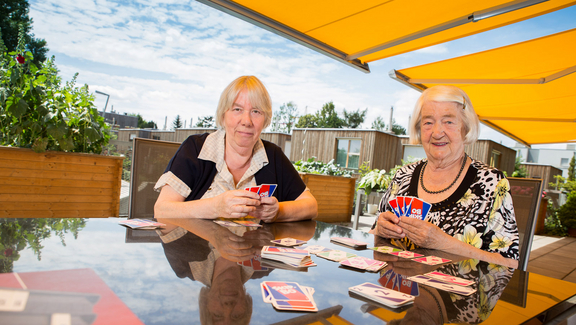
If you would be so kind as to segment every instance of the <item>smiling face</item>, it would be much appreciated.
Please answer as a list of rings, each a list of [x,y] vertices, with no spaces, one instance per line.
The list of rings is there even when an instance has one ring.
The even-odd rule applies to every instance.
[[[462,105],[454,102],[443,102],[427,101],[422,106],[420,127],[421,131],[421,139],[423,147],[430,162],[438,165],[450,163],[461,158],[464,153],[464,124],[462,118]]]
[[[259,138],[265,123],[266,118],[264,113],[261,109],[252,106],[246,90],[242,90],[236,98],[231,108],[224,113],[224,127],[226,134],[226,144],[239,151],[247,150],[251,150]]]

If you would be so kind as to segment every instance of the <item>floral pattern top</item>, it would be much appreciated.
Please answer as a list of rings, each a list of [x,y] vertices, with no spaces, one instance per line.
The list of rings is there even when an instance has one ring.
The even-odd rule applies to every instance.
[[[446,233],[464,242],[486,251],[500,253],[503,257],[515,259],[519,259],[519,239],[510,190],[510,185],[502,172],[479,161],[473,159],[464,179],[456,191],[446,200],[433,204],[425,220],[436,225]],[[424,160],[405,166],[398,170],[379,204],[379,212],[391,211],[388,201],[398,196],[408,196],[417,197],[418,179]],[[417,246],[404,237],[403,244],[407,249],[413,249]]]

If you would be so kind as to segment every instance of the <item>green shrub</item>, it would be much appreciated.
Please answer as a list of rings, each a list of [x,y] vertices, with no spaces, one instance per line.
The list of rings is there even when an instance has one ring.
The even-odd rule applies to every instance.
[[[100,154],[110,140],[109,127],[104,123],[104,118],[99,115],[94,104],[94,95],[90,94],[87,85],[79,88],[75,86],[77,74],[69,81],[63,87],[53,57],[45,61],[39,69],[32,63],[33,59],[31,52],[24,50],[24,43],[21,38],[17,51],[7,53],[4,43],[0,42],[0,145],[29,148],[37,152],[43,152],[47,150],[94,153]]]
[[[312,157],[306,161],[300,160],[293,163],[296,169],[300,172],[314,174],[320,174],[325,175],[338,176],[351,177],[352,173],[351,171],[339,167],[334,164],[334,159],[326,164],[320,161],[316,161],[316,157]]]
[[[568,196],[566,203],[559,208],[557,212],[558,218],[563,226],[570,228],[576,228],[576,191],[572,191]]]

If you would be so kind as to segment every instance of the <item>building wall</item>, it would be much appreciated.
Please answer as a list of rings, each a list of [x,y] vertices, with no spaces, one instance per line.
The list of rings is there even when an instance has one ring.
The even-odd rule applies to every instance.
[[[553,166],[529,163],[525,163],[521,165],[526,168],[527,172],[527,178],[539,178],[543,179],[544,183],[544,189],[549,189],[549,183],[556,183],[554,176],[558,175],[562,175],[562,170]]]
[[[567,177],[568,171],[569,163],[572,157],[576,154],[576,150],[571,145],[567,145],[567,149],[549,149],[545,148],[541,149],[528,149],[528,157],[529,159],[525,162],[532,163],[536,163],[542,165],[548,165],[553,166],[561,170],[563,177]]]
[[[388,170],[398,164],[400,164],[400,159],[402,147],[398,137],[384,132],[373,130],[339,129],[293,129],[291,145],[290,160],[295,161],[315,157],[320,161],[327,163],[331,160],[336,158],[337,138],[354,139],[358,139],[362,140],[359,159],[360,163],[369,162],[370,168],[375,168]]]
[[[191,135],[216,132],[217,128],[190,128],[186,129],[177,129],[175,132],[175,139],[174,141],[182,143],[183,141]]]

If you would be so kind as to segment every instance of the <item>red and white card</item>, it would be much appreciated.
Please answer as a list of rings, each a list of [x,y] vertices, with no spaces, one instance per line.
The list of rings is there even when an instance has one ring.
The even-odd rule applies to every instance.
[[[341,265],[369,271],[376,272],[386,266],[388,264],[385,262],[379,261],[364,257],[357,256],[355,257],[349,258],[340,262]]]
[[[424,256],[426,257],[422,257],[413,259],[414,261],[429,265],[434,265],[446,263],[451,261],[451,260],[438,257],[434,256]]]
[[[423,255],[409,251],[402,251],[400,252],[393,252],[389,253],[389,254],[404,258],[412,259],[413,258],[425,256]]]

